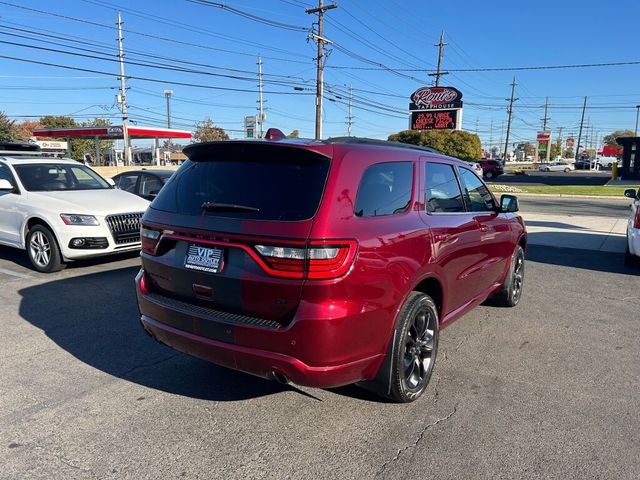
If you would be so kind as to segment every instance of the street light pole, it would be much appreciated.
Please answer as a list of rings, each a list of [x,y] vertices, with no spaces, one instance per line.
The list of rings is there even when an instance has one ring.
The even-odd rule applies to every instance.
[[[640,105],[636,105],[637,112],[636,116],[636,120],[635,127],[634,136],[637,136],[638,134],[638,116],[640,113]]]
[[[166,102],[167,122],[167,128],[171,129],[171,125],[170,104],[170,99],[173,92],[172,90],[164,90],[164,94],[166,98]]]

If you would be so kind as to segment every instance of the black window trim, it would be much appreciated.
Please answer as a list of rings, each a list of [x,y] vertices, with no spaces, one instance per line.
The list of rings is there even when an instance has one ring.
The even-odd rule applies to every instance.
[[[451,163],[440,161],[433,161],[429,158],[425,157],[423,162],[424,166],[424,176],[426,181],[426,173],[427,163],[446,165],[452,168],[462,197],[465,210],[461,212],[431,212],[426,209],[426,190],[427,188],[425,180],[424,191],[425,196],[424,200],[425,206],[423,212],[428,215],[447,216],[451,216],[468,215],[474,212],[470,212],[469,204],[465,193],[466,189],[463,189],[457,168],[458,167],[455,163]]]
[[[476,214],[485,213],[483,212],[476,212],[471,209],[471,200],[467,189],[461,174],[457,169],[464,169],[475,175],[488,190],[492,197],[493,209],[486,210],[486,212],[491,213],[496,213],[497,203],[493,195],[488,187],[480,177],[471,169],[461,165],[456,165],[456,174],[459,178],[459,183],[463,192],[463,195],[465,203],[465,207],[468,213]]]
[[[386,218],[398,216],[407,215],[412,211],[415,204],[416,182],[417,175],[416,174],[417,166],[415,158],[414,160],[389,160],[368,164],[363,171],[354,200],[353,217],[360,220]],[[412,177],[411,190],[408,205],[403,211],[396,213],[392,213],[381,215],[360,216],[356,215],[355,205],[357,201],[360,190],[362,179],[369,168],[371,168],[377,165],[386,164],[396,164],[399,163],[409,163],[412,167]]]
[[[4,162],[0,162],[0,165],[4,165],[7,169],[12,178],[12,182],[11,182],[14,187],[14,189],[8,193],[13,193],[17,195],[21,195],[22,193],[20,186],[20,183],[18,182],[16,172],[15,173],[9,163]]]

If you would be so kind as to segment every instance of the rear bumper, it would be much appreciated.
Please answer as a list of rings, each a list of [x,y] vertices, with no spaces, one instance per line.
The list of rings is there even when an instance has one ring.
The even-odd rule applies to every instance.
[[[354,352],[347,356],[336,352],[331,346],[336,343],[335,336],[350,334],[349,318],[346,322],[315,320],[296,320],[287,328],[267,328],[253,325],[250,317],[243,323],[233,318],[216,318],[212,315],[189,314],[178,307],[169,307],[156,301],[153,296],[141,292],[139,282],[142,272],[136,278],[136,287],[142,327],[156,340],[186,354],[229,368],[272,380],[275,372],[283,375],[295,384],[323,388],[336,387],[374,378],[384,357],[384,353]],[[313,358],[313,363],[308,361],[304,357]],[[357,323],[360,319],[351,319]]]

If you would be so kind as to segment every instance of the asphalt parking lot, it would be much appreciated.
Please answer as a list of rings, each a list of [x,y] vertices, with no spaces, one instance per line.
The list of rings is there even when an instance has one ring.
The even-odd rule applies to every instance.
[[[175,352],[152,341],[139,327],[132,281],[139,264],[135,255],[82,263],[48,276],[29,270],[22,253],[0,246],[0,302],[2,306],[0,346],[0,479],[47,478],[429,478],[639,478],[640,472],[640,418],[638,411],[640,385],[640,269],[624,267],[622,253],[531,245],[527,253],[525,289],[520,305],[513,310],[482,305],[443,331],[432,383],[421,400],[405,406],[387,403],[355,387],[321,390],[282,385],[227,370]]]

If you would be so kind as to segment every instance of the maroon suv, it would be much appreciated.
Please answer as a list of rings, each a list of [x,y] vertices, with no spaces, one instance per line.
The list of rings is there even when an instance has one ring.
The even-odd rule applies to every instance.
[[[270,132],[267,140],[214,142],[190,145],[183,150],[189,158],[162,189],[142,219],[142,268],[136,279],[142,326],[153,338],[180,351],[234,369],[283,382],[329,388],[357,382],[397,401],[408,403],[424,393],[435,362],[439,330],[491,296],[501,305],[516,306],[522,293],[526,231],[514,196],[504,195],[499,205],[481,179],[464,162],[412,146],[360,139],[288,140],[278,132]]]
[[[496,178],[504,173],[504,168],[501,162],[497,160],[493,160],[483,159],[478,162],[482,168],[484,177],[488,179],[492,179]]]

